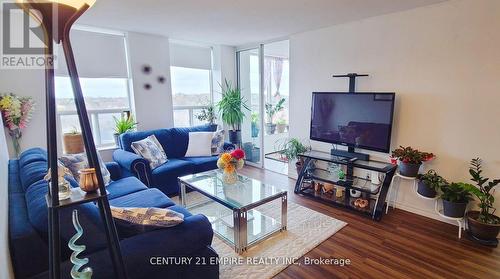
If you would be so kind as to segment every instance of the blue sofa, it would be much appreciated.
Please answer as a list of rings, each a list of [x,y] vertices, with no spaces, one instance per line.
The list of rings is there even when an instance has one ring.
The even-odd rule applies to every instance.
[[[169,196],[177,195],[179,192],[178,177],[190,174],[197,173],[218,168],[216,164],[218,156],[198,157],[184,157],[188,148],[189,136],[189,132],[214,131],[212,126],[207,125],[185,128],[175,128],[125,133],[120,136],[120,142],[121,148],[114,151],[112,159],[120,165],[124,174],[128,176],[134,176],[138,178],[147,186],[157,188]],[[162,146],[168,158],[168,162],[160,166],[153,170],[150,169],[149,164],[146,160],[134,153],[131,147],[131,143],[143,139],[154,134]],[[234,145],[225,142],[224,149],[234,149]]]
[[[150,207],[169,208],[185,215],[185,221],[178,226],[143,232],[130,233],[130,228],[117,226],[122,253],[129,278],[218,278],[218,264],[197,265],[194,258],[204,258],[206,263],[213,263],[218,255],[211,247],[213,232],[208,219],[202,215],[193,215],[178,205],[159,190],[148,188],[135,177],[121,178],[121,168],[115,163],[107,164],[113,180],[107,187],[110,204],[117,207]],[[37,148],[28,150],[21,154],[20,158],[9,162],[9,184],[8,188],[9,212],[9,243],[12,262],[16,278],[48,278],[49,255],[47,238],[48,234],[47,208],[45,198],[49,187],[43,178],[47,171],[47,155],[45,151]],[[78,209],[80,221],[84,230],[84,235],[76,242],[87,246],[84,256],[90,259],[89,265],[94,271],[93,278],[113,278],[113,270],[106,244],[106,237],[97,206],[91,202],[61,210],[60,220],[61,224],[62,270],[63,278],[70,278],[69,273],[72,266],[69,260],[70,251],[66,245],[71,236],[75,233],[71,220],[72,209]],[[193,259],[190,264],[172,264],[159,266],[151,264],[151,257],[184,257]],[[76,186],[76,181],[72,180],[71,185]],[[153,263],[157,263],[157,259],[153,258]]]

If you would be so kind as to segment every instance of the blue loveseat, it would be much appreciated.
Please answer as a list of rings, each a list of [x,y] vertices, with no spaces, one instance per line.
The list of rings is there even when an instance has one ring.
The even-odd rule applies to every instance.
[[[135,177],[121,178],[120,167],[115,163],[107,164],[113,181],[107,187],[110,204],[117,207],[150,207],[169,208],[185,215],[185,221],[178,226],[144,232],[130,233],[130,228],[117,226],[122,253],[129,278],[218,278],[218,264],[196,265],[195,258],[204,258],[206,263],[216,262],[217,253],[210,247],[214,233],[208,220],[204,215],[193,215],[176,204],[159,190],[148,188]],[[43,178],[47,171],[47,153],[41,149],[31,149],[21,154],[20,158],[9,162],[9,187],[8,191],[9,209],[9,243],[12,262],[16,278],[48,278],[49,255],[47,238],[48,234],[47,208],[45,198],[48,188]],[[113,270],[106,244],[106,237],[97,206],[90,202],[61,210],[60,220],[61,224],[62,270],[63,278],[69,278],[69,272],[72,266],[69,260],[70,252],[66,245],[71,236],[75,233],[71,220],[72,209],[78,209],[80,221],[84,230],[84,235],[76,242],[87,246],[84,256],[90,259],[88,266],[93,268],[94,273],[93,278],[113,278]],[[184,257],[193,259],[190,264],[180,264],[156,265],[159,259],[151,257]],[[76,181],[72,180],[71,184],[76,187]]]
[[[199,157],[184,157],[188,148],[189,136],[189,132],[214,131],[212,126],[208,125],[204,125],[187,128],[175,128],[125,133],[120,136],[120,141],[121,149],[115,150],[113,154],[113,160],[117,162],[121,167],[124,174],[130,176],[134,176],[140,179],[146,186],[157,188],[169,196],[177,195],[179,192],[178,177],[190,174],[216,169],[217,156]],[[154,135],[162,146],[168,158],[168,162],[152,170],[146,160],[134,153],[131,147],[132,142],[138,141],[144,139],[150,135]],[[234,145],[225,142],[224,149],[234,149]]]

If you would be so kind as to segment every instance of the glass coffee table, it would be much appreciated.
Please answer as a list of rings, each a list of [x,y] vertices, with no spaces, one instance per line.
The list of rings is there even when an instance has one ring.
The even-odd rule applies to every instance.
[[[287,192],[276,187],[238,174],[238,181],[234,184],[225,184],[222,177],[222,173],[219,169],[181,177],[178,179],[181,190],[180,203],[193,214],[199,213],[205,215],[210,221],[215,233],[234,248],[236,252],[240,254],[253,245],[275,234],[286,230],[287,224]],[[201,194],[186,195],[187,188]],[[281,207],[272,204],[280,202]]]

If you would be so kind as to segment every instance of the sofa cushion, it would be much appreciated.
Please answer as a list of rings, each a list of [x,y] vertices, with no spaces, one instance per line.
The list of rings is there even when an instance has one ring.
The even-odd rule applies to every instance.
[[[178,159],[169,159],[169,161],[161,166],[152,171],[152,185],[161,189],[165,194],[171,194],[178,193],[178,183],[177,178],[186,175],[193,173],[194,169],[194,164],[191,162]]]
[[[80,173],[79,173],[82,169],[89,168],[89,164],[86,153],[81,153],[79,154],[66,154],[60,157],[59,160],[61,164],[68,168],[71,173],[76,181],[80,181]],[[110,173],[107,168],[99,153],[97,155],[104,183],[107,186],[111,181],[111,177]]]
[[[170,136],[170,140],[166,143],[161,142],[164,147],[167,157],[172,158],[177,158],[184,157],[186,153],[188,147],[189,137],[189,132],[214,132],[212,127],[208,125],[197,126],[184,128],[173,128],[169,129]]]
[[[112,181],[106,188],[108,192],[108,199],[114,199],[140,191],[148,189],[144,184],[135,177],[127,177],[116,181]]]
[[[155,135],[155,136],[162,146],[165,148],[165,145],[171,141],[170,134],[168,129],[158,129],[156,130],[140,131],[132,132],[128,132],[120,135],[120,141],[122,149],[126,151],[134,153],[133,149],[131,147],[132,142],[139,141],[144,139],[151,135]]]
[[[186,152],[185,157],[210,156],[212,155],[212,140],[214,136],[214,132],[190,132],[189,135],[188,147]]]
[[[173,201],[160,191],[157,189],[152,188],[150,189],[144,190],[110,200],[110,205],[117,207],[151,207],[166,208],[175,204]]]
[[[86,203],[61,209],[60,212],[60,234],[62,243],[67,243],[75,233],[75,229],[72,225],[72,212],[74,209],[78,210],[79,221],[84,229],[84,235],[78,240],[87,246],[86,254],[106,247],[106,237],[103,225],[101,221],[98,208],[92,203]],[[48,183],[42,180],[35,183],[26,190],[25,197],[28,210],[29,221],[41,236],[47,241],[48,237],[48,211],[45,196],[48,191]]]
[[[22,168],[26,166],[26,165],[35,161],[47,161],[47,152],[44,150],[40,148],[33,148],[25,151],[20,155],[19,160],[19,167]]]
[[[202,157],[186,157],[182,158],[182,160],[187,161],[193,164],[194,164],[194,171],[195,173],[202,172],[215,169],[217,168],[217,164],[218,156],[206,156]]]
[[[154,169],[168,161],[167,157],[164,151],[162,145],[158,141],[155,135],[152,135],[142,140],[132,142],[131,147],[135,153],[143,158],[148,161],[151,169]]]
[[[9,194],[14,193],[20,193],[24,194],[24,190],[21,184],[21,183],[19,175],[19,160],[10,160],[8,166],[8,183],[9,187],[8,188],[8,192]]]
[[[20,178],[23,189],[25,191],[34,183],[38,181],[43,180],[44,177],[47,173],[47,161],[32,161],[20,169]]]
[[[187,210],[187,209],[179,205],[174,205],[167,208],[175,211],[184,215],[184,218],[186,218],[193,215]]]

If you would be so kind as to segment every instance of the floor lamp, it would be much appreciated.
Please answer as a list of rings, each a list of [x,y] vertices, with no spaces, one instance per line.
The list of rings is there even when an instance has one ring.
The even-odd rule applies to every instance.
[[[97,202],[107,237],[108,247],[113,265],[116,278],[126,278],[126,272],[121,254],[118,236],[112,217],[108,201],[90,124],[83,96],[75,61],[70,41],[70,29],[74,22],[96,2],[94,0],[18,0],[17,4],[26,12],[40,22],[45,34],[46,52],[46,57],[53,57],[53,43],[62,44],[74,95],[78,115],[84,141],[85,149],[90,167],[95,169],[100,191],[95,193],[83,195],[73,188],[71,198],[60,202],[58,194],[57,151],[56,106],[55,100],[54,73],[53,65],[46,64],[45,75],[46,80],[47,138],[48,159],[51,175],[51,180],[47,197],[49,228],[49,256],[50,260],[49,273],[50,278],[60,278],[61,274],[60,265],[60,238],[59,231],[60,227],[59,216],[59,210],[66,207],[87,202]]]

